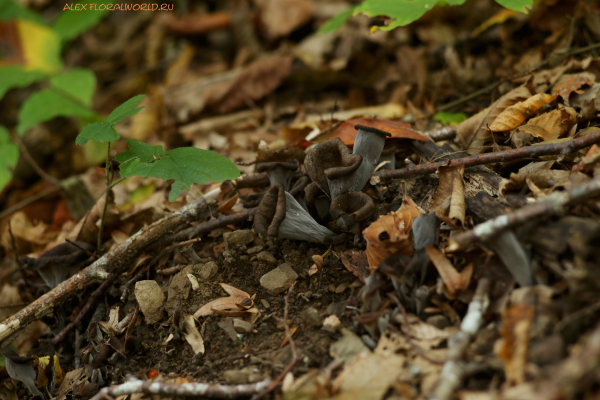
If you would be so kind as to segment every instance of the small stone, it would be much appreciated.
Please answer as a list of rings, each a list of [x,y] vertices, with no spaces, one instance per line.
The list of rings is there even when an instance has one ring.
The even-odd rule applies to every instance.
[[[261,299],[261,304],[267,309],[271,308],[270,307],[270,306],[269,302],[265,299]]]
[[[233,326],[236,332],[244,334],[247,334],[251,332],[253,327],[252,323],[249,322],[238,318],[234,318],[236,319],[233,319]]]
[[[344,292],[347,288],[348,287],[347,284],[343,283],[336,287],[335,292],[336,294],[340,294]]]
[[[247,245],[251,243],[254,239],[254,233],[250,230],[236,230],[238,231],[228,232],[223,234],[224,239],[226,244],[229,249],[231,249],[236,246],[243,245]]]
[[[259,260],[268,264],[273,264],[273,265],[277,263],[277,259],[269,252],[267,251],[263,251],[257,254],[257,256],[258,262]]]
[[[239,384],[254,383],[259,381],[263,379],[259,371],[255,368],[244,368],[240,370],[228,370],[223,373],[223,376],[226,382],[230,384]]]
[[[314,327],[318,327],[321,326],[321,318],[317,309],[310,307],[306,309],[300,314],[301,319],[303,320],[306,325]]]
[[[264,247],[259,245],[260,246],[255,246],[250,248],[247,250],[247,254],[251,255],[256,254],[262,251],[263,251]]]
[[[166,298],[157,282],[153,280],[146,280],[144,281],[140,281],[135,284],[135,297],[145,318],[146,323],[152,325],[156,323],[162,319],[164,312],[164,305]]]
[[[213,261],[203,264],[198,264],[194,266],[194,271],[198,274],[200,279],[204,281],[208,281],[218,273],[218,265]],[[199,268],[195,267],[199,266]]]
[[[288,263],[284,263],[261,277],[260,282],[261,286],[267,290],[271,295],[276,295],[288,289],[298,277],[298,275]]]
[[[237,335],[237,333],[233,327],[233,323],[231,319],[228,318],[219,322],[218,325],[227,335],[231,340],[235,342],[238,340]]]
[[[182,271],[173,276],[169,286],[167,299],[165,307],[170,316],[175,309],[175,308],[189,298],[190,290],[192,285],[188,277],[186,272]],[[136,289],[137,291],[137,284]]]
[[[427,318],[426,322],[440,329],[443,329],[449,326],[450,326],[450,322],[448,318],[446,316],[442,315],[436,315],[428,318]]]

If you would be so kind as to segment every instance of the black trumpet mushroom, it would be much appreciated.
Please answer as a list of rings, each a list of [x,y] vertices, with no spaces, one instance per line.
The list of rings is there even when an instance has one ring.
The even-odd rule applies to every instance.
[[[342,229],[347,229],[356,234],[360,234],[360,229],[354,232],[358,227],[358,223],[371,217],[375,209],[375,205],[371,197],[365,193],[361,192],[348,192],[338,196],[332,200],[330,208],[330,213],[335,220],[335,227]]]
[[[361,191],[369,180],[381,156],[385,143],[386,137],[391,137],[390,133],[374,128],[358,124],[354,126],[358,130],[354,144],[353,154],[361,156],[363,160],[359,168],[355,173],[355,180],[354,185],[348,191]]]
[[[394,144],[388,145],[390,146],[385,146],[383,150],[379,159],[378,164],[385,162],[387,162],[381,166],[381,170],[394,170],[396,167],[396,158],[395,153],[398,147]]]
[[[269,177],[270,185],[280,184],[283,187],[284,191],[289,191],[294,172],[298,170],[299,162],[297,159],[293,159],[283,162],[262,162],[257,164],[256,171],[260,173],[266,172]]]

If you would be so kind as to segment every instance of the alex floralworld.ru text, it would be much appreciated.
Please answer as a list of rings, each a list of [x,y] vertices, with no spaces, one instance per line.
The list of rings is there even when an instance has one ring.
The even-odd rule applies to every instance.
[[[128,10],[139,11],[173,11],[173,4],[150,4],[146,3],[140,4],[99,4],[95,3],[83,4],[70,4],[66,3],[63,10],[80,11],[86,10],[105,11],[103,10],[112,11],[124,11]]]

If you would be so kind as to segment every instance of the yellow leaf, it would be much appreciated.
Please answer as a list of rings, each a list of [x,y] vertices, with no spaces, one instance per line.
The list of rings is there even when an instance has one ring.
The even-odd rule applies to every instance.
[[[57,73],[62,67],[62,62],[60,58],[61,42],[59,35],[52,29],[38,24],[29,20],[23,20],[19,19],[17,22],[17,27],[23,48],[23,52],[25,59],[25,70],[38,70],[53,74]]]
[[[522,13],[506,8],[504,8],[485,21],[479,26],[471,33],[471,37],[474,38],[491,27],[495,25],[501,24],[510,19],[515,15],[519,15]]]
[[[557,95],[550,95],[542,93],[530,97],[526,100],[513,105],[507,108],[501,113],[498,116],[491,125],[489,129],[493,132],[507,131],[516,128],[522,124],[525,120],[529,118],[539,110],[543,106],[550,103],[556,99]]]

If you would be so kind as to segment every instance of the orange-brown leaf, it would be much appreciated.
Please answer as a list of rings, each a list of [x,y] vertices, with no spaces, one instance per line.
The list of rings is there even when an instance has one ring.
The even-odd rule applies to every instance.
[[[206,304],[196,311],[193,317],[197,318],[212,315],[214,310],[233,310],[246,309],[251,307],[253,303],[251,296],[247,293],[232,286],[224,283],[219,283],[222,287],[230,296],[216,299]]]
[[[343,123],[331,134],[330,138],[339,137],[347,146],[352,146],[354,143],[357,131],[354,127],[359,124],[379,129],[387,132],[392,135],[390,139],[410,139],[422,141],[429,141],[430,139],[419,132],[411,128],[411,125],[406,123],[384,119],[374,118],[367,118],[362,117],[349,120]]]
[[[554,110],[531,119],[526,126],[536,126],[542,128],[546,135],[544,136],[539,136],[537,135],[543,131],[537,131],[533,130],[528,133],[535,137],[540,137],[544,140],[552,140],[564,136],[573,126],[577,121],[577,113],[572,107],[565,107],[563,108]]]
[[[473,264],[469,264],[459,273],[445,255],[436,248],[431,246],[426,246],[425,249],[446,287],[448,297],[452,299],[459,292],[466,289],[469,286],[473,269]]]
[[[557,96],[541,93],[530,97],[526,100],[513,105],[505,109],[494,121],[489,128],[493,132],[507,131],[516,128],[533,115],[543,106],[550,103],[555,100]]]
[[[506,309],[502,316],[503,326],[500,332],[502,339],[501,345],[498,352],[498,357],[503,361],[505,368],[506,379],[509,386],[517,385],[524,382],[529,344],[530,331],[534,313],[533,307],[522,303],[518,303],[511,307]]]
[[[569,104],[569,100],[570,94],[574,92],[580,95],[586,91],[581,89],[581,87],[586,85],[591,86],[595,84],[595,75],[590,72],[581,72],[576,74],[568,74],[562,75],[552,88],[551,92],[553,95],[557,95],[563,98],[565,104]]]

